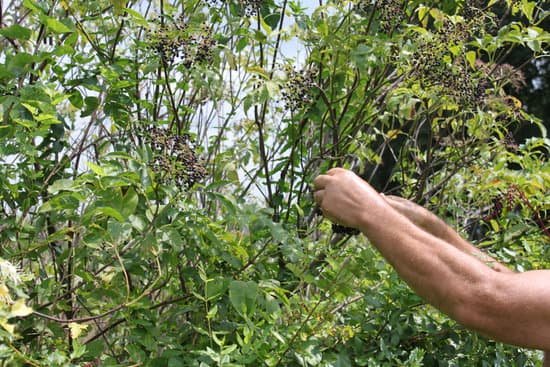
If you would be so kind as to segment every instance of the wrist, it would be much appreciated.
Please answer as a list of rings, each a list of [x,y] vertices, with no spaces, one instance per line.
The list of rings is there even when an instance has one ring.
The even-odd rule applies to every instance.
[[[408,220],[383,200],[377,200],[369,204],[361,205],[363,209],[359,212],[358,219],[358,224],[357,228],[362,232],[366,234],[372,231],[379,230],[383,227],[391,226],[396,220],[403,219]]]

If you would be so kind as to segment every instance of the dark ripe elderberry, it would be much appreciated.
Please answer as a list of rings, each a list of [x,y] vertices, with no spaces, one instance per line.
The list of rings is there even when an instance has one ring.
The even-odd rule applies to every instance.
[[[338,234],[357,235],[361,234],[360,230],[353,228],[348,227],[333,223],[332,225],[332,229],[333,233]]]
[[[311,104],[314,99],[314,90],[316,86],[315,79],[318,73],[316,69],[311,68],[309,69],[297,70],[293,68],[287,67],[287,81],[283,87],[281,94],[285,104],[285,109],[293,111],[299,110]]]
[[[260,9],[262,2],[262,0],[238,0],[238,2],[241,8],[242,15],[246,17],[254,16],[257,15]]]
[[[197,156],[193,142],[188,134],[179,135],[173,134],[166,129],[155,127],[148,127],[143,133],[144,137],[144,141],[150,145],[153,155],[150,166],[157,176],[159,181],[166,184],[173,183],[183,189],[189,189],[196,183],[201,181],[205,178],[207,173],[202,162]]]
[[[161,21],[155,19],[151,22],[154,24],[153,30],[148,32],[148,37],[149,47],[158,53],[164,61],[170,64],[176,62],[182,65],[186,68],[189,68],[196,64],[211,62],[216,43],[212,36],[209,27],[205,26],[198,30],[191,30],[188,25],[183,15],[179,15],[175,20],[171,21],[166,18]]]
[[[380,25],[381,29],[386,33],[389,33],[395,28],[399,25],[405,20],[406,16],[403,5],[403,1],[399,0],[377,0],[376,6],[378,13]]]

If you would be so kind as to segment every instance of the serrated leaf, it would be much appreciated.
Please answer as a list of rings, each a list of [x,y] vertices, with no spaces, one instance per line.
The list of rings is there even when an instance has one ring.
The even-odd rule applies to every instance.
[[[258,287],[256,283],[252,281],[232,281],[229,286],[229,298],[232,305],[238,313],[244,316],[252,313],[255,311],[258,294]]]
[[[74,181],[69,179],[60,179],[53,182],[53,184],[49,186],[47,190],[49,194],[54,194],[60,191],[65,190],[71,191],[72,188],[73,190]]]
[[[104,169],[98,165],[91,162],[87,162],[87,165],[89,169],[97,175],[101,177],[106,176],[106,173]]]
[[[44,24],[53,32],[59,34],[72,32],[72,30],[63,23],[56,19],[52,17],[41,15],[40,18],[43,24]]]
[[[99,207],[94,210],[95,215],[96,214],[102,214],[106,216],[111,217],[121,222],[124,222],[124,218],[120,212],[115,209],[111,207]]]

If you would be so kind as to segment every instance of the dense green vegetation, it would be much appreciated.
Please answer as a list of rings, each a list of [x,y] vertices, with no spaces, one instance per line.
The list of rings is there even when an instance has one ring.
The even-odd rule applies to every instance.
[[[0,5],[0,366],[540,366],[541,353],[498,344],[464,329],[414,295],[363,236],[347,235],[322,218],[313,204],[310,184],[316,175],[338,165],[353,169],[380,191],[405,196],[435,212],[480,247],[517,271],[550,267],[548,215],[550,208],[550,144],[542,121],[527,113],[518,94],[524,78],[521,70],[503,62],[517,47],[529,54],[527,66],[548,56],[549,32],[540,26],[548,14],[542,1],[466,1],[335,0],[306,7],[289,0],[128,1],[112,0],[11,0]],[[520,126],[536,132],[518,142],[513,133]]]

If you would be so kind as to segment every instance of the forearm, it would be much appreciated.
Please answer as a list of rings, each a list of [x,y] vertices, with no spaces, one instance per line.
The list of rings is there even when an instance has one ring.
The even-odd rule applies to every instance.
[[[376,215],[368,214],[362,222],[361,230],[408,284],[423,298],[455,319],[457,308],[463,300],[462,294],[467,294],[479,288],[479,284],[490,277],[491,270],[479,261],[472,261],[471,257],[456,247],[450,246],[445,241],[430,234],[416,226],[405,217],[390,207],[378,208]]]
[[[473,256],[494,270],[501,272],[514,272],[479,249],[469,242],[465,240],[453,229],[444,221],[431,213],[429,218],[425,221],[421,227],[429,233],[439,238],[452,245],[458,249],[468,254]]]

